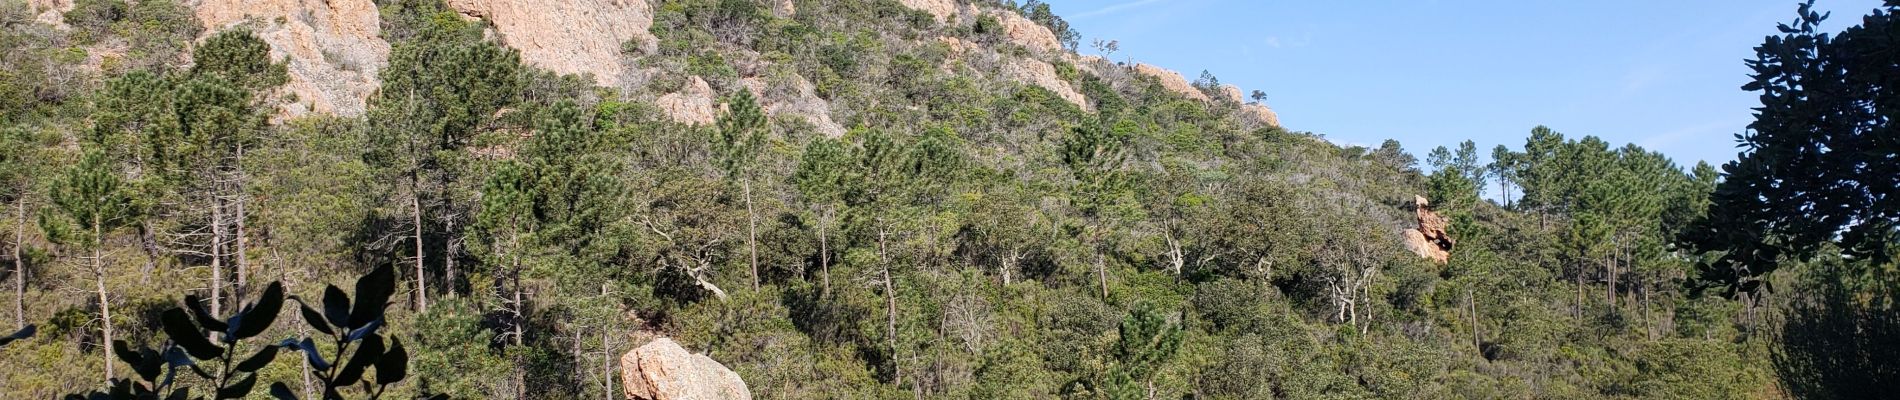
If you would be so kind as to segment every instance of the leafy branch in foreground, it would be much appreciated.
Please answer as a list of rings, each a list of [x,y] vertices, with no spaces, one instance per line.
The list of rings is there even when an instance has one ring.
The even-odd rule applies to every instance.
[[[243,341],[260,335],[274,323],[286,300],[282,282],[272,282],[255,301],[223,320],[210,313],[196,295],[186,296],[185,305],[161,312],[160,321],[168,340],[158,348],[133,348],[124,340],[113,342],[115,356],[133,367],[138,379],[115,379],[102,391],[69,395],[66,399],[154,399],[181,400],[192,398],[190,387],[180,386],[174,378],[181,368],[210,382],[215,399],[246,398],[257,385],[258,371],[270,364],[281,350],[302,351],[323,386],[322,399],[341,399],[341,389],[358,385],[367,399],[379,399],[389,385],[405,380],[408,370],[408,353],[399,340],[386,341],[377,331],[385,325],[384,312],[394,291],[394,275],[388,266],[357,279],[355,300],[334,285],[325,288],[321,313],[294,295],[287,298],[298,301],[304,319],[316,330],[329,336],[323,348],[311,337],[285,339],[275,345],[267,344],[240,359]],[[282,382],[270,384],[270,395],[280,399],[298,399],[291,389]],[[32,326],[0,340],[0,345],[32,335]],[[374,376],[365,375],[374,367]]]
[[[275,359],[278,347],[266,345],[240,361],[237,357],[241,348],[240,341],[257,336],[272,324],[281,308],[284,300],[282,283],[273,282],[264,291],[256,302],[245,306],[227,319],[219,319],[210,313],[196,295],[187,296],[185,305],[190,309],[175,307],[161,313],[160,322],[169,341],[158,349],[142,347],[135,350],[124,340],[113,341],[114,354],[122,361],[132,366],[139,380],[129,378],[112,380],[105,392],[68,395],[67,399],[156,399],[162,392],[168,400],[190,398],[190,387],[174,387],[176,374],[181,367],[213,384],[214,399],[242,398],[251,392],[258,378],[257,372]]]
[[[310,326],[327,337],[321,338],[329,342],[330,357],[326,358],[317,338],[286,339],[279,345],[285,348],[302,351],[323,387],[322,399],[341,399],[341,389],[357,385],[368,399],[380,398],[388,386],[406,378],[408,371],[408,353],[399,339],[386,339],[376,331],[385,325],[384,318],[389,298],[394,293],[395,277],[392,269],[384,265],[357,280],[355,301],[333,284],[326,288],[321,303],[321,312],[299,298],[292,297],[298,301],[303,318]],[[280,399],[298,399],[287,385],[280,382],[270,385],[270,395]],[[372,377],[366,374],[373,366],[375,373]],[[447,398],[439,395],[433,398]]]

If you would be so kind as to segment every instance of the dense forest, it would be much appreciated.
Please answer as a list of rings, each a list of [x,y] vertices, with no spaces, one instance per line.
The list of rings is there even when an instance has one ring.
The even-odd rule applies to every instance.
[[[996,17],[945,22],[896,1],[793,0],[793,13],[756,0],[668,0],[653,4],[652,43],[628,43],[629,63],[651,73],[629,89],[536,68],[476,20],[437,0],[377,0],[388,58],[361,114],[285,114],[290,67],[251,29],[203,30],[190,6],[173,0],[78,0],[54,22],[40,17],[39,3],[0,0],[0,260],[11,338],[0,342],[0,398],[35,398],[187,389],[192,396],[331,398],[620,398],[618,357],[643,341],[666,336],[733,369],[758,398],[1883,398],[1900,386],[1900,270],[1900,188],[1895,1],[1830,34],[1807,4],[1763,41],[1738,84],[1763,99],[1733,162],[1682,166],[1656,151],[1532,126],[1521,143],[1429,149],[1421,161],[1392,139],[1375,148],[1345,146],[1253,118],[1213,73],[1202,73],[1186,96],[1128,63],[1054,55],[1013,43]],[[1417,227],[1415,195],[1449,222],[1450,256],[1443,264],[1407,251],[1401,231]],[[719,93],[712,124],[669,119],[653,97],[699,83]],[[1071,53],[1081,37],[1040,1],[975,0],[973,6],[1010,11],[1049,29]],[[836,133],[762,105],[798,95],[803,81],[845,131]],[[1084,102],[998,72],[1017,58],[1045,61]]]

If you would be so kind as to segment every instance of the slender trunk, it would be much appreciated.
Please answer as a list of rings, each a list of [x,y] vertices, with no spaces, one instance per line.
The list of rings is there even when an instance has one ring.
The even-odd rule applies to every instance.
[[[95,214],[93,224],[96,242],[93,246],[92,253],[92,264],[96,279],[97,294],[101,312],[101,324],[103,336],[101,355],[105,370],[105,378],[109,386],[115,375],[115,367],[112,358],[113,351],[103,349],[111,347],[114,340],[114,335],[108,294],[105,283],[107,277],[100,248],[103,247],[103,240],[100,217]]]
[[[1009,286],[1012,282],[1012,274],[1014,270],[1018,269],[1024,256],[1022,250],[1018,249],[1012,249],[999,271],[1004,286]]]
[[[572,374],[577,379],[584,377],[585,370],[582,362],[583,358],[582,333],[584,327],[577,327],[573,328],[573,334],[571,346],[571,356],[574,361]]]
[[[1173,273],[1178,276],[1182,273],[1185,261],[1183,251],[1179,241],[1171,231],[1165,233],[1165,240],[1169,248],[1170,266]]]
[[[880,226],[878,243],[882,280],[887,308],[887,334],[888,342],[891,352],[894,385],[901,387],[902,383],[901,365],[898,344],[896,326],[896,306],[893,280],[890,270],[889,262],[885,252],[885,238],[886,234]]]
[[[524,345],[524,325],[526,324],[525,307],[523,300],[523,292],[520,280],[521,270],[519,255],[515,254],[511,258],[510,278],[512,289],[512,306],[515,320],[512,326],[514,343],[517,347]]]
[[[221,201],[215,195],[211,197],[212,225],[213,236],[211,242],[211,271],[212,279],[209,291],[211,303],[210,308],[212,315],[225,315],[221,312],[222,298],[222,292],[225,286],[225,273],[222,262],[223,255],[222,246],[224,234],[223,229],[224,224]]]
[[[26,274],[22,257],[23,237],[23,229],[26,223],[26,201],[22,198],[16,205],[18,212],[18,222],[15,227],[14,234],[14,246],[12,250],[12,255],[14,263],[14,278],[16,327],[24,327],[25,323],[23,302]]]
[[[458,264],[457,260],[460,252],[460,240],[455,238],[459,236],[455,234],[456,231],[454,218],[448,218],[445,222],[446,225],[445,230],[449,239],[445,240],[446,244],[444,259],[446,270],[445,283],[448,291],[448,295],[452,298],[457,297],[458,285]]]
[[[1483,352],[1481,344],[1482,339],[1480,322],[1478,313],[1475,307],[1475,298],[1471,290],[1467,288],[1467,298],[1468,308],[1471,318],[1471,323],[1473,334],[1473,341],[1474,349],[1478,350],[1481,357]]]
[[[313,385],[312,382],[311,367],[308,357],[295,357],[300,360],[301,376],[303,398],[311,398]],[[300,313],[295,314],[298,320],[298,335],[307,337],[307,324]]]
[[[424,251],[422,217],[422,212],[420,208],[418,177],[412,174],[412,196],[411,200],[413,233],[415,244],[415,259],[414,263],[416,284],[416,306],[418,312],[426,312],[427,305],[425,272],[424,267]]]
[[[1640,295],[1639,302],[1647,338],[1653,342],[1656,338],[1656,334],[1654,324],[1651,319],[1651,313],[1649,309],[1649,289],[1639,276],[1637,285]]]
[[[601,339],[603,359],[603,371],[602,376],[605,383],[605,390],[603,393],[603,400],[612,400],[614,397],[614,381],[613,368],[614,360],[611,343],[611,334],[607,333],[612,329],[601,331]]]
[[[1511,208],[1511,201],[1506,179],[1505,180],[1501,178],[1498,180],[1500,191],[1500,195],[1504,201],[1505,205],[1507,209]]]
[[[1576,298],[1574,310],[1575,316],[1581,318],[1584,306],[1584,283],[1583,281],[1584,267],[1582,260],[1578,260],[1577,271],[1575,278],[1576,284]]]
[[[749,262],[751,271],[752,285],[753,290],[757,291],[760,286],[760,282],[758,266],[758,256],[756,246],[756,214],[753,205],[749,179],[742,179],[742,183],[748,215],[748,242]]]
[[[235,256],[236,262],[234,269],[237,276],[237,283],[234,292],[239,300],[245,297],[248,286],[248,261],[246,251],[246,221],[244,183],[244,173],[242,167],[243,148],[241,144],[237,149],[236,156],[237,169],[235,211]]]
[[[147,261],[141,271],[141,283],[149,283],[160,258],[160,251],[150,228],[147,222],[141,221],[138,226],[139,230],[139,239],[144,250],[147,256]]]
[[[1361,334],[1367,333],[1371,324],[1375,321],[1376,313],[1376,309],[1373,305],[1373,297],[1370,292],[1371,282],[1377,271],[1368,268],[1361,278],[1360,284],[1361,292],[1368,305],[1366,312],[1367,316],[1366,322],[1361,328]]]
[[[1604,261],[1604,269],[1606,276],[1606,297],[1610,307],[1614,309],[1617,303],[1616,286],[1616,279],[1615,262],[1612,256]]]
[[[1096,256],[1095,266],[1098,273],[1098,283],[1100,290],[1101,296],[1104,300],[1108,298],[1108,288],[1106,284],[1107,275],[1106,274],[1104,256],[1098,248]]]
[[[822,289],[821,296],[828,297],[831,290],[829,268],[829,255],[827,235],[826,228],[827,230],[828,221],[821,220],[819,228],[820,250],[822,281]]]

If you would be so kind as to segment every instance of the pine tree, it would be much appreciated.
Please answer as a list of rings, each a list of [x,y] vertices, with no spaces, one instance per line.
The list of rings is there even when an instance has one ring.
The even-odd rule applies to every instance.
[[[108,266],[102,253],[106,236],[127,223],[133,215],[130,194],[116,170],[118,166],[102,153],[94,151],[86,154],[79,163],[69,168],[52,192],[52,201],[60,213],[41,220],[42,228],[49,232],[50,238],[76,252],[90,252],[88,258],[94,279],[104,343],[114,343],[114,324],[111,309],[111,297],[107,287]],[[98,353],[103,357],[105,368],[105,381],[110,382],[115,376],[112,352],[101,349]]]
[[[760,283],[758,268],[757,237],[757,214],[753,203],[751,174],[765,143],[765,116],[749,90],[741,90],[727,97],[726,105],[727,111],[718,117],[716,135],[712,144],[719,157],[718,162],[727,179],[738,181],[742,187],[748,218],[748,234],[747,243],[753,290],[758,290]]]
[[[464,195],[455,184],[468,168],[464,148],[495,119],[498,112],[518,99],[524,87],[519,74],[521,68],[518,52],[484,39],[480,28],[447,11],[429,8],[413,36],[392,46],[389,64],[381,72],[382,85],[370,101],[369,120],[372,147],[365,156],[390,179],[404,182],[405,190],[396,200],[407,211],[416,286],[414,304],[419,311],[427,309],[429,288],[426,270],[428,219],[443,223],[438,232],[450,239],[439,254],[451,284],[459,278],[457,244],[466,205],[456,201]],[[431,219],[425,201],[436,213]]]

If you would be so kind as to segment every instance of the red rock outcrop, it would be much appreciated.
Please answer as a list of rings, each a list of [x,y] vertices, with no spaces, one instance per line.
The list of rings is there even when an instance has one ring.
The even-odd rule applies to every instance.
[[[1430,201],[1421,196],[1416,196],[1411,206],[1414,211],[1419,228],[1408,228],[1403,233],[1404,243],[1408,250],[1442,265],[1448,262],[1449,254],[1456,242],[1448,233],[1448,221],[1442,216],[1431,210]]]

